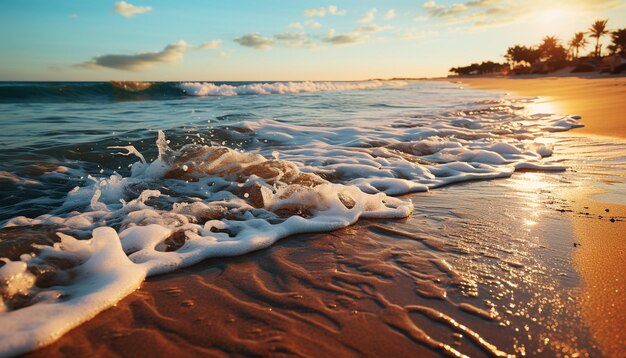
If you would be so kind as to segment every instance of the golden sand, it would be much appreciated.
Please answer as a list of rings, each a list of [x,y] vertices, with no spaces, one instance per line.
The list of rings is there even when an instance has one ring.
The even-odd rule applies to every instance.
[[[593,200],[592,192],[570,192],[571,197],[578,209],[591,215],[602,215],[606,218],[612,217],[619,218],[614,222],[581,217],[573,221],[574,232],[580,246],[576,251],[574,262],[584,282],[580,296],[580,303],[582,316],[590,328],[594,338],[602,352],[608,356],[620,356],[626,346],[626,331],[624,327],[626,320],[626,277],[624,273],[626,266],[626,221],[622,221],[626,214],[626,205],[611,204]]]
[[[626,320],[626,279],[624,273],[626,266],[626,222],[622,221],[595,220],[584,216],[574,217],[573,224],[576,241],[580,244],[574,256],[574,262],[583,280],[583,285],[579,298],[582,315],[601,351],[608,356],[620,356],[626,346],[626,331],[624,327]],[[546,96],[544,103],[552,107],[556,113],[580,114],[585,127],[574,130],[580,134],[608,136],[626,138],[626,77],[583,78],[571,77],[546,77],[544,78],[480,78],[462,79],[462,82],[472,88],[505,91],[517,96]],[[579,211],[609,217],[626,217],[626,205],[618,205],[594,200],[592,195],[597,194],[597,190],[589,188],[579,188],[565,194],[565,198],[572,201]]]
[[[543,77],[541,78],[464,78],[460,81],[473,88],[505,91],[515,95],[524,96],[543,96],[555,107],[556,113],[574,114],[583,116],[582,122],[586,126],[576,130],[576,132],[626,138],[626,77],[604,77],[600,78],[588,77]]]

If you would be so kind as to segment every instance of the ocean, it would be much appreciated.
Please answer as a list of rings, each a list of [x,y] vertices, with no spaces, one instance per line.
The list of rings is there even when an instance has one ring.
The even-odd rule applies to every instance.
[[[278,285],[286,292],[308,292],[304,296],[344,295],[357,302],[363,294],[388,311],[385,328],[411,337],[411,344],[447,355],[485,353],[496,355],[560,351],[566,341],[573,352],[588,348],[585,341],[570,342],[571,335],[585,334],[572,317],[565,332],[531,313],[554,310],[565,316],[575,311],[566,294],[553,296],[552,291],[575,286],[578,278],[571,266],[571,229],[561,215],[572,208],[555,193],[583,181],[619,188],[622,183],[626,151],[623,143],[581,138],[569,130],[582,126],[576,114],[537,112],[537,100],[463,88],[459,83],[436,81],[365,81],[361,82],[172,82],[147,85],[100,83],[0,83],[0,258],[0,327],[0,347],[0,355],[24,353],[50,343],[130,295],[147,279],[197,265],[223,265],[227,257],[248,258],[264,272],[256,251],[266,249],[285,256],[308,249],[278,240],[312,234],[332,246],[341,233],[340,241],[354,240],[332,270],[303,286],[301,282]],[[384,286],[398,276],[414,298],[397,303]],[[271,299],[261,286],[247,292],[261,302],[290,306]],[[457,334],[427,332],[429,318]],[[311,312],[321,316],[333,315],[308,302],[299,317]],[[290,270],[279,266],[267,275],[291,275]],[[548,336],[563,336],[559,344],[544,340]],[[602,194],[619,201],[619,190]],[[474,318],[459,330],[466,314]],[[346,306],[351,315],[361,309]],[[401,314],[389,307],[405,307]],[[547,268],[545,262],[562,260]],[[514,307],[525,301],[524,311]],[[360,234],[346,234],[351,227]]]

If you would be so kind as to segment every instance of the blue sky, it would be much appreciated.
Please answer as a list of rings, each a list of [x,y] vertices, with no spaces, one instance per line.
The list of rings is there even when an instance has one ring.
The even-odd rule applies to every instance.
[[[0,14],[0,80],[261,80],[345,80],[370,78],[444,76],[450,67],[485,60],[501,61],[507,47],[517,43],[531,45],[537,43],[546,35],[556,35],[566,43],[575,31],[585,31],[595,19],[609,18],[609,29],[626,28],[626,0],[524,0],[458,0],[414,1],[392,0],[372,1],[366,0],[332,1],[255,0],[201,1],[131,0],[127,2],[98,0],[4,0]]]

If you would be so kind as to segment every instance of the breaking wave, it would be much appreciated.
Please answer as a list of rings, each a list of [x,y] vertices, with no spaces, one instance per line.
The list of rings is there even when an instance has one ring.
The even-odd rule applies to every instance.
[[[147,82],[125,81],[95,82],[76,82],[44,83],[36,82],[8,83],[0,84],[0,103],[27,102],[90,101],[122,101],[145,100],[161,100],[181,98],[188,96],[223,96],[246,95],[289,94],[308,92],[361,90],[378,88],[383,86],[396,87],[403,86],[406,82],[394,81],[374,81],[355,82],[314,82],[310,81],[298,82],[191,82]]]
[[[270,246],[278,240],[297,233],[326,232],[351,225],[361,218],[403,218],[412,214],[412,201],[397,196],[466,181],[508,177],[518,170],[565,170],[565,166],[548,161],[554,148],[540,140],[544,134],[580,126],[576,117],[540,114],[527,115],[522,110],[524,103],[500,100],[479,102],[471,109],[436,115],[417,115],[401,118],[383,118],[331,125],[302,125],[267,119],[215,127],[176,149],[160,130],[156,142],[158,157],[150,162],[133,144],[108,147],[109,153],[138,157],[127,174],[85,173],[85,180],[70,191],[54,211],[31,218],[20,216],[7,220],[2,230],[13,238],[3,241],[16,244],[4,252],[0,265],[0,328],[10,326],[12,330],[0,330],[0,353],[11,355],[23,353],[52,342],[69,330],[115,304],[139,286],[147,276],[165,273],[197,263],[208,258],[240,255]],[[246,84],[237,86],[202,83],[176,84],[194,95],[276,94],[357,89],[381,86],[380,82],[352,83],[303,83]],[[29,180],[6,172],[5,177],[13,183]],[[69,170],[54,170],[57,178]]]
[[[196,96],[224,96],[247,95],[289,94],[308,92],[357,90],[370,89],[386,86],[394,87],[406,85],[404,82],[394,81],[337,82],[317,82],[307,81],[305,82],[288,82],[258,83],[235,85],[225,84],[217,85],[213,83],[188,82],[180,84],[181,89],[188,94]]]

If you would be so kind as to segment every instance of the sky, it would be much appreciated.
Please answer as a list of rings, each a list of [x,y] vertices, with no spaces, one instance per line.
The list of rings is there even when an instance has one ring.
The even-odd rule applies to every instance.
[[[0,81],[89,81],[104,80],[207,81],[360,80],[374,78],[447,76],[449,68],[487,60],[502,62],[507,48],[515,44],[534,45],[547,35],[555,35],[565,43],[577,32],[586,31],[595,19],[608,19],[608,29],[626,28],[626,0],[384,0],[313,1],[309,0],[128,0],[3,0],[0,15]],[[581,54],[586,54],[594,48],[591,43]],[[611,41],[607,35],[602,41],[606,45]]]

